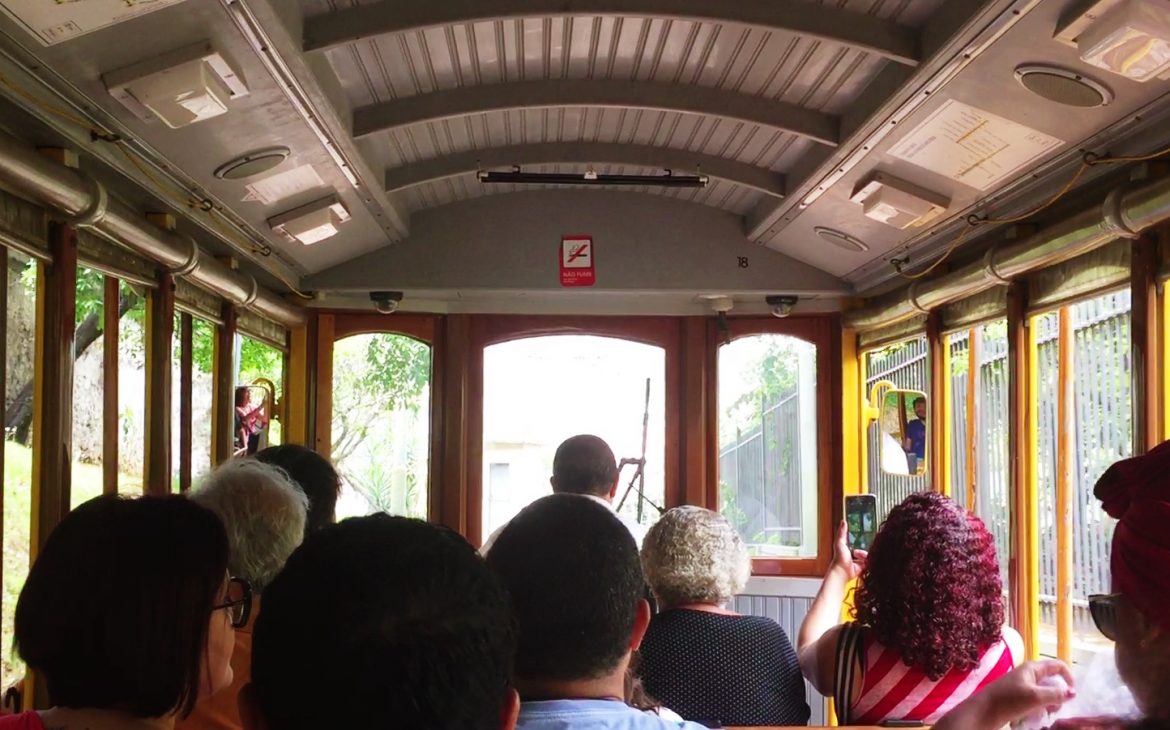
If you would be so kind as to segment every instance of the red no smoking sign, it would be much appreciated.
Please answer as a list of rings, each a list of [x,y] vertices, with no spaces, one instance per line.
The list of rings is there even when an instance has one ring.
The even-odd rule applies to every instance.
[[[591,236],[582,235],[562,236],[562,243],[560,263],[560,276],[562,287],[592,286],[595,282],[595,273],[593,243]]]

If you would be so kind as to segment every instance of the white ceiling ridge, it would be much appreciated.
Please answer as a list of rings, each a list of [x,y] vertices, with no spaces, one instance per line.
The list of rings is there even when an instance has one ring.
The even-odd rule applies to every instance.
[[[492,112],[547,108],[583,107],[639,109],[683,113],[734,120],[782,130],[831,147],[837,146],[841,121],[834,115],[788,103],[717,88],[661,82],[593,79],[527,81],[473,86],[437,91],[356,108],[353,115],[353,134],[357,138],[411,125]]]
[[[579,16],[607,16],[661,18],[765,28],[836,44],[882,57],[902,65],[915,66],[921,60],[918,36],[913,28],[868,14],[818,4],[799,2],[761,2],[755,0],[556,0],[384,0],[307,18],[304,27],[304,51],[318,51],[386,35],[442,26],[520,18],[537,18]]]
[[[600,165],[610,164],[669,170],[677,174],[702,174],[752,189],[777,198],[785,196],[785,176],[765,168],[721,157],[680,149],[635,144],[559,141],[554,142],[475,149],[409,163],[386,171],[385,186],[387,192],[395,192],[411,187],[492,168],[549,164]]]

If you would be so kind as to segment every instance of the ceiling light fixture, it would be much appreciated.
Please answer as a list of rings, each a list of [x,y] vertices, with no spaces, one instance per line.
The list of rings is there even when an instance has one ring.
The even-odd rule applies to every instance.
[[[280,214],[268,220],[270,227],[275,231],[279,231],[305,245],[311,245],[336,235],[339,231],[341,224],[350,219],[349,213],[336,194],[334,194]]]
[[[707,186],[709,179],[707,175],[685,176],[677,176],[669,173],[662,175],[602,175],[591,171],[583,173],[531,173],[519,171],[501,172],[479,171],[476,176],[482,184],[521,184],[641,186],[683,188],[702,188]]]
[[[1094,21],[1077,37],[1076,44],[1082,61],[1139,82],[1149,81],[1170,71],[1170,9],[1165,2],[1154,0],[1129,0],[1116,6]]]
[[[862,206],[866,217],[900,229],[924,226],[944,213],[951,202],[944,196],[882,173],[874,173],[855,189],[849,200]]]
[[[242,78],[231,62],[208,43],[204,42],[183,48],[104,74],[102,78],[110,94],[141,120],[148,122],[157,118],[173,130],[227,113],[229,101],[248,95],[248,90]]]

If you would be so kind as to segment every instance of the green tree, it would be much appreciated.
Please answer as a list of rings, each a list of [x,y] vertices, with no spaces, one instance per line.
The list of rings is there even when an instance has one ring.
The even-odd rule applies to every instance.
[[[426,344],[402,335],[380,333],[350,337],[335,343],[333,373],[333,397],[332,456],[336,462],[343,462],[369,436],[371,429],[385,427],[380,415],[403,409],[415,411],[424,405],[421,397],[430,380],[431,364],[430,348]]]
[[[74,360],[80,359],[103,334],[104,274],[84,267],[78,267],[74,343]],[[4,423],[6,431],[13,434],[15,439],[26,446],[31,446],[31,427],[33,415],[34,382],[30,377],[19,389],[6,411]],[[145,310],[139,306],[143,297],[123,284],[119,297],[119,318],[130,317],[141,326],[132,330],[140,333]],[[21,283],[30,298],[35,296],[37,266],[31,265],[26,267],[21,277]]]

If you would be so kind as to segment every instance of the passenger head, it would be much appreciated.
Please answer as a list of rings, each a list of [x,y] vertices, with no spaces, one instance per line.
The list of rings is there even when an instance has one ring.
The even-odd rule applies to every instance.
[[[616,516],[602,505],[576,495],[560,494],[542,498],[521,511],[503,530],[488,555],[488,564],[500,577],[511,595],[519,631],[519,646],[516,657],[516,673],[518,685],[571,681],[604,678],[625,672],[632,649],[636,649],[649,621],[649,607],[643,597],[645,589],[635,541]]]
[[[305,527],[306,535],[335,522],[335,510],[341,487],[340,477],[330,461],[316,452],[304,446],[293,444],[285,444],[264,449],[255,454],[254,458],[264,463],[271,464],[284,470],[308,497],[309,504]]]
[[[506,592],[465,539],[448,529],[412,519],[377,514],[348,520],[310,535],[267,590],[253,636],[252,684],[245,689],[240,707],[249,730],[319,730],[326,728],[404,727],[496,730],[513,724],[518,704],[510,683],[516,635]]]
[[[916,415],[919,419],[925,419],[927,415],[926,404],[926,399],[922,397],[918,397],[913,402],[913,408]]]
[[[111,495],[90,500],[68,514],[49,536],[30,571],[16,607],[14,648],[43,677],[53,705],[81,709],[116,709],[143,718],[188,714],[198,698],[227,687],[233,677],[229,662],[235,640],[227,611],[214,608],[223,603],[226,591],[228,545],[223,526],[213,513],[181,497],[145,497],[130,500]]]
[[[612,499],[617,487],[618,470],[614,454],[604,440],[594,435],[576,435],[562,442],[555,452],[552,476],[550,480],[554,493],[563,493],[593,496]]]
[[[1170,442],[1165,442],[1142,456],[1118,462],[1109,468],[1097,483],[1094,491],[1106,513],[1118,520],[1113,536],[1111,558],[1112,596],[1090,597],[1090,609],[1102,632],[1116,642],[1116,660],[1119,673],[1131,690],[1139,707],[1147,714],[1162,719],[1170,718],[1170,530]]]
[[[669,509],[647,534],[641,552],[642,564],[646,579],[658,600],[666,608],[689,604],[708,604],[721,605],[743,590],[750,576],[751,562],[747,549],[738,532],[725,517],[713,511],[692,505]]]
[[[1002,586],[993,539],[981,520],[958,506],[951,499],[932,492],[913,494],[892,510],[876,536],[856,591],[854,612],[857,620],[872,631],[879,642],[899,652],[906,664],[921,669],[932,679],[937,679],[953,668],[966,671],[976,667],[984,650],[1001,637],[1004,618]]]
[[[227,531],[230,548],[229,567],[233,576],[238,576],[249,582],[255,591],[262,592],[283,567],[289,556],[303,539],[307,502],[306,496],[279,468],[250,459],[236,459],[226,462],[205,476],[199,485],[188,494],[189,498],[218,515]]]

